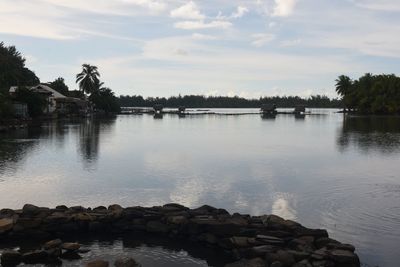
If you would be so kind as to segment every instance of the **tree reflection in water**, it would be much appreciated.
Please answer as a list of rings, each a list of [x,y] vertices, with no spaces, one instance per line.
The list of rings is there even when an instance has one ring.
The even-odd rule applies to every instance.
[[[337,138],[337,143],[339,150],[343,152],[347,150],[350,146],[354,146],[362,152],[378,151],[378,152],[386,154],[399,152],[400,146],[400,117],[394,116],[344,116],[342,127]]]
[[[78,137],[79,139],[77,144],[79,153],[84,161],[85,167],[92,168],[98,159],[100,138],[102,133],[106,133],[111,131],[115,122],[115,118],[110,118],[106,119],[91,119],[77,120],[57,121],[45,122],[31,126],[27,128],[8,132],[0,134],[0,174],[6,171],[16,171],[30,155],[39,146],[48,146],[50,142],[60,148],[70,143],[65,140],[70,134],[79,131]]]

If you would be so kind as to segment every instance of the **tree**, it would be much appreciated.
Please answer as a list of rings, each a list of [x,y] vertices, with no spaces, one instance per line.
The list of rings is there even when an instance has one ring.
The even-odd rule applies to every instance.
[[[2,42],[0,42],[0,92],[7,93],[11,86],[31,86],[36,85],[40,83],[40,81],[33,71],[29,70],[25,65],[25,59],[17,49],[13,46],[7,46]]]
[[[82,72],[76,75],[76,83],[78,83],[81,91],[90,94],[96,91],[97,88],[100,82],[99,79],[100,75],[97,67],[89,64],[83,64],[82,67]]]
[[[97,110],[99,110],[103,111],[108,114],[109,113],[117,113],[120,111],[120,107],[116,97],[115,96],[111,89],[106,87],[102,87],[97,91],[95,92],[90,95],[89,99],[94,105]]]
[[[69,89],[65,82],[64,78],[60,77],[59,77],[49,84],[51,88],[52,88],[60,93],[64,95],[68,95]]]
[[[340,76],[337,80],[336,88],[338,93],[342,96],[346,106],[359,113],[374,114],[400,114],[400,77],[395,76],[394,74],[388,75],[384,74],[380,75],[372,75],[371,73],[367,73],[356,80],[352,81],[346,76]]]

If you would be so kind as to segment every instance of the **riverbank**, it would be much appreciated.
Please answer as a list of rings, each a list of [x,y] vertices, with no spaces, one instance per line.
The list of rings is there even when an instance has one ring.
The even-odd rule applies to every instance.
[[[221,249],[231,256],[232,263],[225,266],[289,266],[301,267],[324,266],[353,267],[360,266],[359,257],[354,253],[355,249],[352,245],[344,244],[330,238],[326,230],[318,229],[309,229],[296,222],[284,219],[274,215],[254,216],[239,214],[229,214],[225,209],[218,209],[207,205],[194,209],[190,209],[178,204],[168,204],[156,207],[133,207],[123,208],[118,205],[112,205],[107,208],[102,206],[93,208],[57,206],[56,208],[43,208],[27,204],[20,210],[0,209],[0,243],[11,239],[15,242],[23,242],[28,239],[36,239],[46,241],[67,236],[73,234],[85,233],[94,236],[106,233],[114,233],[125,234],[137,232],[154,234],[170,238],[188,240]],[[52,252],[45,248],[38,248],[37,252],[44,262],[52,256]],[[24,259],[22,254],[19,262]]]

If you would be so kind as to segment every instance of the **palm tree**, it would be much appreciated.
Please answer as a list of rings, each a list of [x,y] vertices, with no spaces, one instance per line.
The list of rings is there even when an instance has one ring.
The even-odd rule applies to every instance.
[[[335,80],[336,82],[336,91],[340,96],[345,97],[349,92],[352,85],[352,81],[348,76],[342,75]]]
[[[97,67],[89,64],[83,64],[82,67],[82,72],[76,75],[76,83],[78,83],[80,88],[83,92],[87,92],[85,93],[90,94],[94,92],[98,89],[100,83],[99,79],[100,75]]]

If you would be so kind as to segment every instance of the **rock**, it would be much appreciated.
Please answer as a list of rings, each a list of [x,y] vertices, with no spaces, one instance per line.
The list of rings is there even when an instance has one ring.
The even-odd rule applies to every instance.
[[[108,225],[105,223],[100,222],[96,221],[93,221],[89,222],[88,228],[90,232],[103,232],[108,230]]]
[[[118,204],[115,204],[108,206],[108,210],[114,212],[122,212],[123,208],[119,205]]]
[[[233,263],[227,264],[226,263],[225,267],[264,267],[266,266],[264,261],[260,258],[255,258],[250,260],[244,259],[243,259],[239,261]]]
[[[206,242],[210,244],[216,244],[218,242],[218,238],[214,235],[209,233],[204,233],[200,235],[197,238],[197,240]]]
[[[78,250],[77,253],[83,254],[87,253],[91,251],[90,249],[82,249],[82,248]]]
[[[270,267],[283,267],[282,263],[279,261],[275,261],[271,263]]]
[[[0,219],[3,218],[8,218],[12,217],[15,213],[15,211],[11,209],[1,209],[0,212]]]
[[[176,203],[169,203],[167,204],[166,204],[162,207],[167,208],[174,208],[176,210],[185,210],[189,209],[184,206]]]
[[[78,254],[78,250],[75,251],[69,250],[61,254],[60,258],[70,260],[77,260],[83,258]]]
[[[142,266],[133,259],[134,258],[125,257],[124,258],[120,258],[116,260],[114,264],[115,266],[116,267],[138,267]]]
[[[278,216],[274,215],[264,215],[266,216],[261,216],[261,220],[264,226],[274,228],[282,228],[285,221],[284,219]]]
[[[1,265],[6,267],[10,266],[16,266],[22,262],[22,254],[17,251],[3,251],[1,255]]]
[[[88,262],[86,265],[86,267],[108,267],[109,265],[110,264],[106,261],[102,260],[96,260],[94,261]]]
[[[14,224],[13,219],[5,218],[4,219],[0,219],[0,234],[4,233],[12,229]]]
[[[328,249],[332,249],[347,250],[353,252],[355,251],[355,247],[353,245],[349,244],[333,243],[326,244]]]
[[[334,250],[330,251],[330,255],[333,260],[339,263],[359,263],[359,259],[357,255],[350,251],[346,250],[342,250],[336,249],[338,250]]]
[[[334,262],[330,261],[325,261],[325,260],[323,261],[314,261],[312,264],[313,267],[335,267],[335,266]]]
[[[39,214],[41,210],[40,208],[34,205],[30,204],[26,204],[23,206],[22,213],[23,215],[32,216]]]
[[[46,263],[48,259],[48,255],[49,256],[47,252],[43,250],[36,250],[38,251],[29,252],[22,255],[22,261],[27,264],[33,264]]]
[[[296,262],[299,261],[300,261],[309,257],[310,257],[311,254],[307,252],[301,251],[291,250],[286,251],[291,254],[294,258]]]
[[[266,258],[267,262],[272,263],[276,261],[277,261],[281,262],[283,267],[288,267],[292,266],[296,262],[292,254],[291,255],[288,251],[282,250],[278,250],[278,251],[270,253],[267,253]]]
[[[291,266],[294,267],[313,267],[309,261],[305,259],[301,261],[296,263],[293,265]]]
[[[296,230],[296,234],[299,236],[312,236],[315,238],[328,237],[328,234],[326,230],[324,229],[313,229],[303,228],[299,228]]]
[[[249,238],[245,237],[234,236],[229,239],[231,244],[234,246],[232,247],[248,247],[249,245],[248,239]]]
[[[256,240],[262,242],[264,244],[268,244],[278,246],[283,246],[284,244],[285,243],[283,239],[271,236],[261,235],[257,235],[256,238]]]
[[[64,211],[68,210],[68,207],[64,205],[58,205],[57,207],[56,205],[56,210]]]
[[[149,232],[156,233],[168,233],[169,229],[168,225],[165,224],[158,221],[149,221],[146,226],[146,230]]]
[[[50,249],[59,248],[62,244],[62,243],[61,239],[56,239],[49,241],[44,244],[43,248],[47,250]]]
[[[17,232],[19,231],[23,231],[29,229],[37,228],[41,225],[42,221],[42,219],[35,218],[19,217],[14,226],[13,230]]]
[[[73,215],[72,218],[73,220],[83,222],[89,222],[94,220],[94,219],[89,213],[83,212],[85,213],[78,213]]]
[[[61,248],[57,248],[57,247],[55,248],[47,249],[45,250],[48,255],[52,258],[57,258],[61,256],[62,255],[62,251]]]
[[[264,245],[260,246],[256,246],[251,248],[250,249],[248,253],[252,256],[264,256],[268,253],[272,253],[274,251],[274,247],[270,245]]]
[[[329,254],[326,248],[324,246],[323,248],[313,251],[313,253],[311,255],[312,258],[316,260],[322,260],[327,259],[329,258]]]
[[[84,207],[80,206],[73,206],[68,209],[74,212],[85,212],[86,210]]]
[[[184,216],[171,216],[167,218],[167,222],[170,224],[180,225],[182,224],[186,224],[188,221],[188,219]]]
[[[67,242],[68,243],[64,243],[61,245],[62,249],[69,251],[76,251],[80,249],[81,245],[79,243],[75,243]]]
[[[107,208],[104,206],[100,206],[93,208],[93,211],[96,212],[103,212],[107,211]]]
[[[324,247],[331,243],[340,243],[328,237],[322,237],[317,239],[316,239],[314,243],[317,248],[319,249]]]

